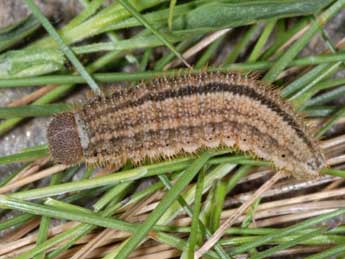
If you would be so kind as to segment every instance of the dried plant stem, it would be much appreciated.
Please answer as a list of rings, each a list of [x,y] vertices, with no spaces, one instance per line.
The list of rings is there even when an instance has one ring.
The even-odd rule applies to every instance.
[[[29,245],[35,242],[37,238],[37,233],[35,233],[27,236],[23,238],[18,239],[14,241],[5,243],[0,242],[0,255],[3,255],[11,252],[12,251],[16,251],[21,248],[26,246],[26,248],[31,246],[29,246]],[[72,222],[68,222],[70,223],[66,223],[50,228],[49,232],[49,236],[53,236],[65,231],[81,223]]]
[[[328,213],[332,211],[336,210],[336,208],[334,209],[328,209],[312,211],[287,215],[280,216],[269,218],[271,219],[265,219],[261,221],[256,221],[255,227],[264,227],[276,225],[294,221],[308,218]],[[251,227],[254,225],[250,225]]]
[[[18,180],[33,174],[39,170],[40,166],[38,162],[40,161],[38,160],[34,161],[36,162],[30,164],[26,166],[16,175],[6,184],[10,184],[18,181]]]
[[[283,52],[286,49],[293,43],[297,40],[310,28],[310,24],[309,24],[305,26],[292,37],[285,43],[276,51],[276,54],[279,53]],[[276,58],[276,55],[271,58],[272,59]]]
[[[97,235],[85,245],[77,252],[70,258],[73,259],[78,259],[87,258],[88,255],[91,251],[104,244],[105,241],[113,236],[119,231],[111,229],[110,229],[106,229]],[[143,201],[138,204],[134,204],[123,213],[120,218],[126,220],[130,222],[134,217],[133,217],[137,212],[157,198],[158,191],[154,195],[152,195]]]
[[[28,233],[30,232],[38,226],[40,222],[40,220],[39,218],[35,218],[26,223],[24,226],[19,229],[15,230],[14,232],[3,238],[0,242],[2,243],[2,242],[6,243],[17,240],[24,236]]]
[[[240,206],[218,229],[210,239],[206,242],[204,244],[194,255],[194,259],[198,259],[213,247],[216,242],[223,236],[227,228],[229,228],[235,222],[238,217],[242,214],[266,191],[274,185],[277,181],[285,176],[284,172],[282,171],[278,171],[277,173],[273,175],[273,177],[259,188],[253,195],[250,200],[247,201]]]
[[[68,167],[69,166],[61,165],[56,165],[33,175],[31,176],[29,176],[0,188],[0,193],[2,194],[7,192],[12,191],[16,189],[25,185],[41,179],[59,172],[62,171]]]
[[[40,158],[42,159],[38,159],[24,168],[14,177],[6,184],[11,184],[16,182],[19,180],[35,173],[43,166],[47,164],[49,162],[49,158]]]
[[[340,186],[344,181],[343,177],[342,179],[341,177],[340,179],[335,181],[331,183],[326,187],[321,191],[326,191],[333,190]]]
[[[330,198],[337,197],[345,195],[345,188],[342,188],[334,190],[321,192],[309,194],[297,197],[287,199],[283,199],[266,203],[263,204],[258,207],[257,210],[262,210],[266,209],[273,208],[285,205],[290,205],[295,204],[324,199],[328,199]]]
[[[47,93],[52,90],[57,86],[54,85],[48,85],[46,86],[41,88],[19,99],[13,101],[8,104],[8,107],[15,107],[25,105],[30,103],[34,101]]]
[[[320,245],[321,246],[314,247],[310,247],[306,246],[293,248],[280,251],[274,254],[274,255],[278,256],[282,256],[298,254],[305,254],[318,252],[323,250],[328,246],[324,246]]]
[[[184,59],[187,59],[191,57],[200,51],[205,48],[210,44],[225,34],[231,30],[232,29],[224,29],[211,34],[200,41],[195,45],[187,50],[182,55]],[[181,60],[175,60],[165,66],[164,69],[165,70],[166,70],[172,67],[176,66],[180,64]]]
[[[271,189],[264,193],[261,197],[273,197],[279,195],[297,191],[317,186],[330,182],[334,181],[336,179],[340,179],[330,176],[324,176],[317,179],[304,182],[296,182],[294,181],[290,183],[286,183]],[[245,202],[251,198],[254,192],[250,191],[245,193],[239,194],[228,200],[226,204],[229,205],[237,204],[240,202]]]
[[[274,218],[273,216],[280,216],[280,215],[284,216],[287,214],[296,215],[300,214],[300,213],[304,215],[307,213],[314,211],[319,211],[331,209],[344,208],[345,206],[345,200],[328,200],[326,201],[314,201],[306,203],[297,204],[285,206],[282,206],[270,209],[262,210],[257,210],[257,213],[255,215],[255,219],[264,219],[269,217]],[[244,219],[240,218],[239,218],[237,222],[239,223]],[[229,214],[227,211],[224,216]],[[253,224],[251,225],[255,225],[257,224]],[[308,217],[308,215],[305,216]],[[256,223],[258,222],[257,220]]]
[[[333,146],[339,145],[345,143],[345,134],[343,135],[341,135],[337,137],[332,138],[328,140],[326,140],[322,142],[320,143],[322,144],[320,144],[323,149],[325,149],[329,148]]]
[[[328,164],[329,165],[333,165],[340,164],[345,162],[345,155],[341,155],[330,159],[329,158],[327,162]]]

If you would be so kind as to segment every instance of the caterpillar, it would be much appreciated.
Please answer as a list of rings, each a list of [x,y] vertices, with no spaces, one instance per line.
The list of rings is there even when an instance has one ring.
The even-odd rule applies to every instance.
[[[119,169],[128,161],[137,164],[147,159],[166,158],[185,153],[193,153],[203,148],[234,147],[263,159],[272,161],[275,167],[285,171],[298,178],[310,178],[317,177],[320,171],[325,165],[325,158],[320,148],[310,135],[302,119],[287,102],[280,98],[279,93],[269,85],[254,78],[235,73],[201,72],[196,74],[191,74],[166,78],[158,78],[131,88],[120,88],[107,95],[92,98],[86,104],[76,108],[71,112],[58,113],[48,125],[47,134],[48,144],[51,156],[56,162],[69,165],[82,162],[103,167],[110,166]]]

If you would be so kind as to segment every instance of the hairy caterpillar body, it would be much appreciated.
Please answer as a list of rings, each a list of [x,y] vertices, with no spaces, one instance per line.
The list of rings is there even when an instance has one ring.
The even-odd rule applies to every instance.
[[[47,132],[48,142],[51,155],[56,162],[66,164],[85,162],[89,164],[119,168],[129,161],[139,163],[147,159],[167,158],[182,153],[193,153],[202,148],[236,147],[243,151],[248,151],[260,158],[272,161],[277,168],[284,170],[299,178],[308,178],[317,176],[321,168],[325,167],[325,159],[320,149],[306,131],[303,121],[293,110],[291,106],[280,98],[278,94],[263,82],[235,73],[221,73],[204,72],[171,78],[161,78],[145,83],[141,83],[136,87],[117,90],[104,97],[95,97],[83,106],[72,111],[59,114],[50,122]]]

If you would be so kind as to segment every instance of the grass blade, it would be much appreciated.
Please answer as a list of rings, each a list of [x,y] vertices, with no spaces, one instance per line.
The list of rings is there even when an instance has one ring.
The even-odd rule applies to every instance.
[[[189,168],[185,172],[177,181],[175,184],[162,199],[158,206],[155,209],[147,218],[143,224],[137,229],[136,234],[131,237],[128,242],[124,245],[115,258],[118,259],[126,258],[137,246],[146,236],[150,230],[159,219],[161,215],[163,215],[168,207],[173,203],[180,193],[190,182],[204,165],[211,156],[210,154],[206,152],[193,162]]]
[[[53,115],[57,113],[71,110],[73,106],[69,104],[61,103],[57,104],[35,105],[30,105],[15,107],[0,107],[0,119],[20,118],[29,117],[38,117],[49,116]]]
[[[75,55],[70,49],[53,27],[48,20],[42,13],[40,10],[32,0],[25,0],[30,9],[35,17],[40,21],[42,25],[48,32],[51,36],[57,43],[60,47],[61,51],[68,57],[71,62],[75,67],[91,88],[97,95],[101,95],[101,90],[97,84],[84,67]]]
[[[306,45],[310,40],[319,30],[319,26],[323,26],[328,20],[338,13],[341,8],[345,5],[345,0],[338,0],[333,4],[317,18],[317,22],[315,21],[313,22],[307,32],[304,33],[301,38],[297,41],[279,58],[268,72],[264,77],[264,80],[270,81],[274,81],[278,76],[288,65],[298,54]]]
[[[168,40],[145,19],[147,18],[144,17],[139,13],[137,11],[127,0],[119,0],[120,3],[135,17],[160,40],[180,59],[187,67],[191,67],[190,66],[188,63],[182,56]]]
[[[196,245],[197,245],[198,238],[201,228],[199,225],[199,215],[201,208],[201,202],[203,190],[204,178],[205,173],[205,169],[204,167],[199,174],[195,193],[195,199],[194,204],[192,221],[191,230],[188,243],[188,250],[187,252],[188,258],[192,259],[194,255]]]
[[[292,233],[295,233],[302,230],[307,229],[312,226],[322,222],[328,219],[336,217],[345,213],[345,209],[340,209],[335,211],[318,216],[304,221],[295,225],[285,228],[282,229],[278,232],[264,236],[259,239],[256,241],[246,244],[240,246],[232,250],[231,254],[237,254],[245,252],[252,248],[254,248],[268,243],[275,239],[286,236]]]

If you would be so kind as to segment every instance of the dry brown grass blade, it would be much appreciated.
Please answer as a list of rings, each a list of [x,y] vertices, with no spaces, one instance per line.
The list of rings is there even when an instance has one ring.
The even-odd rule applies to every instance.
[[[264,203],[259,206],[258,206],[257,210],[264,210],[266,209],[278,207],[286,205],[291,205],[295,204],[308,202],[318,200],[328,199],[338,197],[345,195],[345,187],[336,190],[324,191],[310,194],[306,194],[301,196],[293,197],[285,199],[282,199],[275,201]]]
[[[308,189],[312,187],[323,185],[326,183],[332,182],[337,179],[340,179],[330,176],[323,176],[318,179],[306,181],[307,182],[298,182],[292,181],[289,179],[285,182],[275,188],[273,188],[269,190],[262,195],[262,198],[273,197],[278,196],[283,194],[292,193],[297,191],[304,190]],[[245,201],[249,200],[255,191],[250,191],[248,192],[239,194],[234,196],[234,197],[227,200],[225,204],[228,206],[233,205],[240,203],[247,202]]]
[[[182,56],[187,60],[188,59],[197,53],[205,48],[213,42],[231,30],[232,29],[223,29],[225,30],[218,31],[207,36],[192,47],[185,51]],[[164,70],[174,67],[180,64],[181,64],[181,60],[177,59],[168,64],[164,67]]]
[[[25,252],[26,251],[27,251],[30,246],[30,245],[35,243],[37,239],[37,233],[32,233],[34,234],[30,234],[25,237],[9,242],[5,243],[0,242],[0,256],[11,253],[11,252],[16,251],[23,248]],[[65,223],[57,226],[51,227],[48,232],[48,236],[50,237],[56,235],[69,229],[81,223],[72,222],[68,222],[70,223]]]
[[[43,166],[47,164],[49,161],[49,159],[47,158],[41,158],[43,159],[38,159],[32,163],[26,166],[14,177],[6,184],[8,185],[16,182],[19,180],[35,173]]]
[[[345,134],[343,135],[341,135],[337,137],[332,138],[328,140],[322,141],[320,145],[322,149],[325,149],[330,148],[334,146],[341,145],[339,144],[344,144],[345,142]]]
[[[37,227],[40,223],[40,217],[32,219],[28,222],[22,227],[7,235],[7,236],[0,240],[0,244],[1,243],[7,244],[9,242],[17,240],[24,236],[33,230],[37,228]]]
[[[62,171],[69,167],[65,165],[56,165],[54,166],[37,173],[33,175],[30,175],[15,182],[6,185],[0,188],[0,192],[1,194],[16,190],[16,189],[25,185],[36,181],[46,177]]]
[[[294,222],[298,220],[304,219],[320,215],[336,210],[337,209],[327,209],[325,210],[320,210],[307,212],[299,213],[288,215],[273,217],[272,218],[260,221],[257,221],[255,224],[256,227],[264,227],[276,225],[285,223],[290,222]],[[254,225],[249,225],[252,226]]]
[[[151,255],[163,256],[167,251],[174,250],[170,246],[163,244],[158,244],[154,243],[153,245],[152,243],[144,247],[142,247],[136,250],[131,254],[129,258],[133,259],[136,258],[140,258],[143,256],[153,256]],[[112,250],[119,246],[119,244],[117,243],[112,245],[101,247],[102,248],[97,248],[90,252],[85,259],[90,259],[99,258],[103,257]],[[74,247],[64,253],[60,256],[59,255],[58,259],[62,259],[71,258],[71,257],[76,251],[80,249],[80,247]],[[171,254],[172,257],[168,257],[168,258],[172,258],[177,257],[173,255],[175,254]],[[162,257],[157,257],[160,258]]]
[[[311,25],[309,24],[308,24],[305,26],[299,31],[294,35],[279,48],[276,52],[270,59],[271,60],[272,60],[276,59],[278,54],[283,52],[286,49],[293,43],[301,37],[309,29]]]
[[[328,159],[327,164],[330,165],[336,165],[341,164],[345,162],[345,154],[343,155],[342,155],[332,158]]]
[[[48,85],[46,86],[41,88],[19,99],[13,101],[8,104],[8,107],[13,107],[25,105],[30,103],[34,101],[47,93],[52,90],[57,86],[54,85]]]
[[[341,177],[340,179],[333,182],[326,186],[322,191],[326,191],[333,190],[339,187],[344,181]]]
[[[319,211],[331,209],[344,208],[345,206],[345,200],[328,200],[326,201],[320,201],[322,202],[315,201],[311,202],[292,205],[287,206],[283,206],[265,210],[256,210],[255,218],[257,224],[261,218],[261,220],[269,217],[273,218],[281,216],[302,214],[315,211]],[[240,223],[245,217],[239,219],[236,223]],[[305,215],[306,219],[311,216]],[[252,226],[258,225],[254,223]],[[285,223],[287,222],[282,222]]]
[[[87,255],[93,250],[103,245],[109,239],[116,234],[117,230],[109,229],[105,229],[98,235],[93,239],[85,245],[77,252],[70,258],[73,259],[80,259],[87,258]],[[149,204],[154,200],[158,198],[157,195],[158,197],[159,192],[154,193],[154,194],[142,201],[138,204],[134,204],[129,208],[120,217],[120,219],[126,220],[130,222],[133,221],[134,216],[136,213],[138,211]]]

